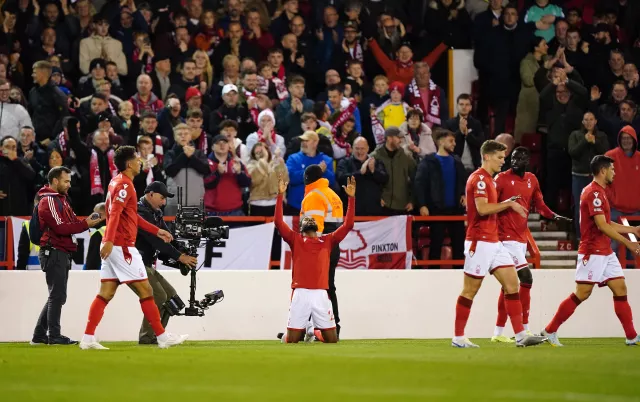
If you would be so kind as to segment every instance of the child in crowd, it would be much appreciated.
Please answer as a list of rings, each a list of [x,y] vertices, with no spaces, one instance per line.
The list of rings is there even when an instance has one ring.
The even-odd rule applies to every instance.
[[[230,120],[223,120],[219,126],[220,134],[226,137],[231,151],[235,157],[240,158],[241,162],[246,165],[250,162],[250,153],[246,145],[237,137],[238,129],[238,125],[236,121]]]
[[[336,127],[332,139],[333,158],[337,161],[351,155],[352,147],[354,140],[361,134],[355,131],[355,118],[351,116],[340,126]]]

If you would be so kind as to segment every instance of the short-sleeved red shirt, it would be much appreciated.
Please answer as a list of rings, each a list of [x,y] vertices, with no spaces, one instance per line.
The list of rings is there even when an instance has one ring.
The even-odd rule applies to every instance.
[[[594,217],[597,215],[604,215],[607,224],[611,222],[610,213],[610,205],[605,193],[605,188],[594,181],[583,189],[580,199],[580,227],[581,239],[578,250],[579,254],[588,255],[608,255],[612,253],[611,240],[597,227]]]
[[[467,217],[468,225],[466,235],[466,240],[490,242],[499,242],[498,233],[497,214],[493,214],[485,216],[481,216],[476,209],[475,198],[486,198],[488,203],[498,203],[498,197],[495,183],[491,175],[485,169],[481,168],[471,174],[467,181],[466,188],[467,210]]]

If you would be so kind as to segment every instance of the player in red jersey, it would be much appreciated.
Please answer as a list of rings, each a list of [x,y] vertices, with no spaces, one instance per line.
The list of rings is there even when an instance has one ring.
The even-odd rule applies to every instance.
[[[571,219],[558,215],[549,209],[544,202],[538,181],[535,175],[526,171],[530,160],[530,154],[528,149],[524,147],[518,147],[511,153],[511,164],[512,168],[497,175],[495,180],[497,188],[499,203],[515,196],[519,196],[516,202],[523,206],[526,211],[530,210],[532,205],[546,219],[572,221]],[[508,209],[498,214],[498,223],[499,239],[512,257],[520,282],[519,293],[523,314],[523,325],[526,332],[531,335],[528,324],[530,305],[530,292],[533,281],[533,277],[526,260],[528,223],[528,217],[523,217],[512,209]],[[501,290],[498,303],[498,316],[494,335],[491,339],[492,342],[514,343],[512,339],[503,335],[504,328],[507,320],[507,314],[505,306],[504,291]]]
[[[287,332],[282,339],[284,343],[298,343],[303,337],[310,315],[316,327],[316,338],[326,343],[337,343],[338,339],[332,306],[328,293],[330,255],[332,248],[339,244],[354,226],[356,178],[352,177],[348,180],[347,186],[343,186],[349,199],[345,222],[333,232],[325,235],[318,235],[318,225],[312,216],[303,216],[300,221],[300,233],[294,233],[283,220],[282,211],[283,196],[288,186],[280,177],[279,184],[279,192],[277,200],[274,221],[275,225],[283,239],[288,243],[291,249],[293,263],[292,270],[292,293],[287,328]]]
[[[522,324],[522,307],[520,303],[518,291],[518,279],[512,258],[499,240],[498,234],[497,213],[512,209],[525,219],[528,213],[517,201],[518,195],[499,203],[495,182],[492,178],[494,174],[499,173],[504,162],[506,146],[490,139],[481,146],[482,166],[470,175],[466,185],[467,215],[468,224],[465,245],[464,283],[462,292],[457,301],[455,323],[455,335],[452,341],[452,346],[460,348],[474,348],[478,346],[465,337],[464,332],[473,301],[487,273],[493,274],[500,283],[505,292],[505,305],[516,336],[516,345],[520,347],[536,345],[545,341],[544,337],[527,335]]]
[[[633,234],[640,237],[640,227],[629,227],[610,221],[610,205],[605,192],[606,187],[612,183],[615,175],[614,160],[606,156],[600,155],[594,157],[591,162],[591,170],[594,180],[582,191],[580,199],[580,227],[581,239],[579,245],[575,278],[577,290],[561,303],[554,317],[542,332],[552,346],[563,346],[558,339],[557,330],[574,312],[577,307],[590,296],[596,283],[599,287],[608,286],[613,294],[615,312],[623,327],[627,345],[640,345],[640,337],[634,328],[631,308],[627,300],[627,289],[623,270],[612,248],[610,239],[623,244],[636,255],[640,255],[640,245],[629,240],[622,234]]]
[[[166,332],[161,323],[161,318],[153,297],[152,289],[148,281],[145,266],[135,244],[138,227],[168,242],[173,239],[170,233],[155,226],[138,217],[137,212],[137,199],[132,179],[140,173],[142,163],[133,146],[121,146],[115,152],[114,163],[120,173],[109,182],[106,204],[106,229],[102,242],[100,253],[102,259],[101,274],[101,288],[90,308],[85,334],[80,344],[80,349],[106,349],[95,340],[95,331],[102,317],[107,304],[114,296],[121,283],[129,284],[140,298],[140,304],[144,315],[151,325],[157,337],[159,347],[164,348],[180,344],[186,340],[187,335],[177,336]]]

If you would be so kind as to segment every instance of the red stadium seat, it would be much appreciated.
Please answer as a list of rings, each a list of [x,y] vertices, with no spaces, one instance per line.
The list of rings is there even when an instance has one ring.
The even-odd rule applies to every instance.
[[[425,225],[420,227],[419,230],[418,234],[419,238],[429,238],[430,236],[430,227]]]
[[[442,247],[441,258],[443,260],[451,260],[452,258],[452,250],[450,246],[444,246]],[[441,269],[451,269],[454,267],[451,265],[443,265],[442,264]],[[449,240],[448,237],[447,240]]]
[[[522,136],[521,146],[526,147],[532,152],[540,152],[542,147],[542,135],[539,133],[527,133]]]

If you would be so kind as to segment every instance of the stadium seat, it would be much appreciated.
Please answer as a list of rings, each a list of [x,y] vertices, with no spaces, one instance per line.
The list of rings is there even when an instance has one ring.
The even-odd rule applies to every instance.
[[[443,246],[442,248],[441,255],[441,259],[444,260],[448,260],[452,259],[452,250],[450,246],[449,245],[447,246]],[[451,265],[443,265],[442,264],[441,269],[451,269],[454,267]],[[449,240],[448,237],[447,240]]]

